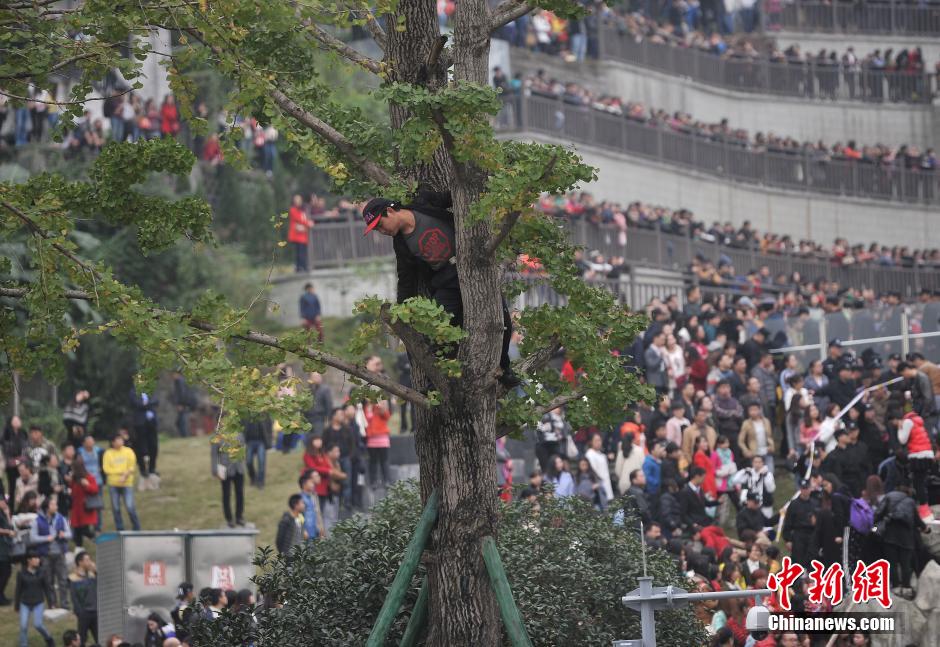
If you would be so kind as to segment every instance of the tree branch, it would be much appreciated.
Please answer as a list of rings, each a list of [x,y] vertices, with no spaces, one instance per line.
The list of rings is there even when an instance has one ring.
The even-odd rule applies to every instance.
[[[280,108],[332,145],[343,155],[360,168],[364,175],[377,184],[384,186],[392,185],[393,178],[384,168],[357,152],[351,142],[341,133],[332,126],[298,104],[283,91],[278,83],[271,81],[271,97]],[[188,32],[213,51],[215,55],[221,59],[225,57],[223,50],[218,46],[208,41],[202,33],[195,29],[189,29]],[[235,58],[240,62],[236,53]]]
[[[497,250],[499,246],[508,236],[518,220],[521,216],[521,212],[515,211],[506,215],[501,228],[490,244],[487,249],[487,255],[492,256]],[[551,173],[556,165],[559,157],[555,154],[550,160],[543,172],[536,181],[537,184],[545,180]]]
[[[383,167],[359,154],[351,143],[344,135],[328,124],[296,103],[275,85],[271,92],[272,99],[283,110],[331,144],[341,153],[358,166],[369,179],[377,184],[385,186],[391,185],[393,181],[391,176]]]
[[[311,348],[296,349],[285,346],[277,337],[260,332],[249,330],[246,334],[232,335],[232,338],[255,344],[274,348],[325,364],[380,388],[385,391],[427,409],[430,405],[427,397],[419,392],[401,384],[384,375],[370,371],[359,365],[334,355]],[[210,323],[193,319],[186,314],[182,315],[188,326],[196,330],[211,333],[218,332],[218,328]],[[74,290],[67,290],[63,293],[66,298],[76,300],[95,301],[95,295],[84,291]],[[28,292],[28,288],[8,288],[0,287],[0,297],[23,298]],[[179,316],[179,313],[153,308],[154,315],[164,315]]]
[[[495,31],[507,24],[530,12],[534,7],[530,5],[524,0],[505,0],[492,10],[490,17],[487,37]]]
[[[564,406],[568,403],[584,397],[584,393],[580,391],[557,396],[547,404],[536,408],[536,412],[541,416],[549,412]]]
[[[28,78],[51,74],[76,62],[97,56],[97,52],[86,52],[86,53],[65,59],[50,68],[50,69],[40,73],[26,72],[20,72],[12,75],[0,76],[0,80],[15,80]]]
[[[375,42],[384,53],[387,49],[387,36],[385,31],[370,10],[366,9],[364,12],[366,22],[366,26],[372,35]]]
[[[1,201],[1,205],[16,216],[36,235],[46,240],[50,239],[49,234],[41,228],[24,212],[12,204],[6,201]],[[54,249],[97,279],[100,280],[101,277],[95,268],[76,256],[70,251],[57,243],[51,243]]]
[[[381,75],[383,71],[383,67],[381,63],[360,53],[322,28],[318,25],[309,20],[305,20],[304,24],[311,32],[315,39],[328,49],[334,51],[348,60],[377,75]]]
[[[515,372],[529,373],[542,367],[555,356],[555,354],[563,347],[557,335],[553,335],[551,343],[547,346],[541,348],[520,361],[514,367]]]
[[[393,322],[389,311],[390,305],[386,303],[382,307],[380,311],[381,320],[390,331],[401,339],[408,351],[427,376],[437,390],[444,394],[449,394],[450,386],[448,379],[436,365],[437,359],[431,349],[431,343],[428,338],[415,330],[410,326],[401,321]]]

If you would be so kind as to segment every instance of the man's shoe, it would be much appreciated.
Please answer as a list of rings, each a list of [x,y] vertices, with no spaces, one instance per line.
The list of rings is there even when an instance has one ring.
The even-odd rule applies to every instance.
[[[242,519],[237,519],[235,523],[235,525],[241,527],[245,527],[246,525],[245,521]]]
[[[511,369],[504,370],[498,379],[498,380],[501,385],[508,390],[514,389],[522,384],[521,378]]]
[[[235,523],[231,521],[228,521],[227,524],[228,528],[235,528]]]

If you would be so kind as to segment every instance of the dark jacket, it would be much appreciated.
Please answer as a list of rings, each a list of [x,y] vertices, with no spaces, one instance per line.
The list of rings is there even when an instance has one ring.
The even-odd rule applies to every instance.
[[[129,394],[129,401],[131,409],[132,424],[135,428],[146,427],[151,425],[156,426],[156,414],[155,409],[158,401],[148,393],[146,403],[142,394],[138,394],[133,387]]]
[[[857,386],[854,380],[841,381],[836,374],[830,380],[829,384],[822,389],[815,392],[814,396],[826,396],[833,402],[839,404],[840,407],[844,407],[856,396]]]
[[[262,417],[256,420],[248,420],[243,422],[243,426],[245,441],[250,442],[260,441],[264,443],[265,448],[269,449],[272,447],[273,425],[269,416],[265,413]]]
[[[677,498],[677,495],[670,492],[665,492],[661,495],[659,504],[660,510],[659,518],[665,530],[666,529],[671,533],[678,533],[682,526],[682,517],[681,506]]]
[[[192,389],[188,385],[183,377],[180,376],[174,379],[173,386],[173,400],[175,405],[190,409],[194,409],[197,405],[196,397]]]
[[[8,562],[10,559],[10,554],[12,550],[12,537],[5,535],[0,535],[0,563]],[[11,520],[4,512],[0,511],[0,530],[14,530]]]
[[[320,301],[317,295],[305,292],[300,298],[299,307],[301,318],[308,321],[313,321],[322,314],[322,310]]]
[[[95,575],[91,574],[84,576],[79,575],[76,571],[69,575],[69,583],[70,595],[74,611],[76,615],[80,615],[84,614],[91,615],[97,613],[97,579]]]
[[[320,384],[311,389],[313,403],[311,409],[307,412],[306,416],[312,427],[312,433],[317,434],[322,433],[325,427],[328,422],[328,418],[333,407],[333,398],[330,389],[324,384]]]
[[[794,534],[805,534],[813,532],[815,525],[815,517],[817,510],[816,504],[812,498],[805,501],[798,496],[790,502],[785,516],[782,531],[782,536],[785,541],[793,541]]]
[[[915,531],[926,527],[923,521],[918,514],[917,505],[913,498],[902,492],[896,490],[888,493],[879,505],[874,514],[874,521],[876,528],[882,519],[887,519],[887,523],[881,540],[886,544],[891,544],[906,550],[913,550],[915,545]]]
[[[663,457],[661,464],[661,477],[660,484],[664,483],[670,479],[674,480],[680,487],[683,485],[683,480],[680,473],[678,463],[677,461],[668,457]]]
[[[631,485],[626,494],[632,499],[638,516],[643,522],[645,526],[648,526],[652,520],[650,505],[645,492],[641,488]]]
[[[911,401],[913,410],[925,420],[932,417],[937,413],[936,408],[932,384],[928,376],[921,371],[917,371],[915,378],[909,381],[908,385],[911,392]]]
[[[28,437],[27,430],[21,426],[18,432],[15,432],[8,421],[4,429],[2,439],[2,452],[6,460],[8,469],[15,467],[20,461],[25,454],[28,444]]]
[[[817,514],[817,523],[814,529],[814,535],[813,544],[818,551],[818,557],[823,564],[828,565],[841,562],[842,552],[842,544],[835,541],[843,536],[843,527],[838,523],[832,510],[822,508]]]
[[[694,526],[704,527],[714,524],[714,520],[705,511],[706,502],[700,488],[697,493],[692,489],[691,484],[686,484],[678,494],[681,514],[684,525],[690,528]]]
[[[285,512],[282,517],[278,525],[276,539],[276,545],[277,549],[280,554],[287,554],[293,546],[300,544],[303,540],[301,527],[297,524],[296,520],[289,512]]]
[[[39,570],[32,572],[23,567],[17,574],[14,598],[14,607],[17,612],[22,604],[30,608],[44,602],[47,598],[52,599],[52,592],[49,588],[45,578]]]
[[[867,460],[867,448],[863,458],[859,451],[848,446],[844,449],[837,447],[828,454],[821,464],[821,471],[833,473],[849,490],[853,496],[859,496],[865,480],[870,472],[865,467]]]
[[[769,518],[764,515],[760,508],[754,510],[744,507],[737,512],[736,523],[736,527],[739,538],[743,531],[748,529],[758,533],[762,531],[765,527],[769,527],[774,524],[774,520]]]
[[[340,454],[341,458],[351,458],[357,455],[357,432],[348,425],[343,424],[338,430],[332,428],[332,424],[327,426],[323,433],[323,443],[325,449],[335,444],[340,448]]]

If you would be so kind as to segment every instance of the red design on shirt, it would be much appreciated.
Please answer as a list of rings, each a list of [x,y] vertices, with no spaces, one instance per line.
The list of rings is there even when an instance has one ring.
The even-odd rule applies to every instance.
[[[432,264],[446,261],[452,256],[452,247],[449,239],[440,228],[433,227],[426,230],[420,237],[418,241],[418,248],[423,259]]]

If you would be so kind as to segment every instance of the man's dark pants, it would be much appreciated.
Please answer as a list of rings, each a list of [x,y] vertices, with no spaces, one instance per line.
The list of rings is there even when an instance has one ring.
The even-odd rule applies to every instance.
[[[452,315],[453,324],[459,327],[463,327],[463,310],[462,297],[459,288],[437,288],[431,297],[447,312]],[[502,303],[504,328],[500,361],[500,368],[505,372],[511,367],[508,352],[512,334],[512,321],[506,301],[503,298]]]

